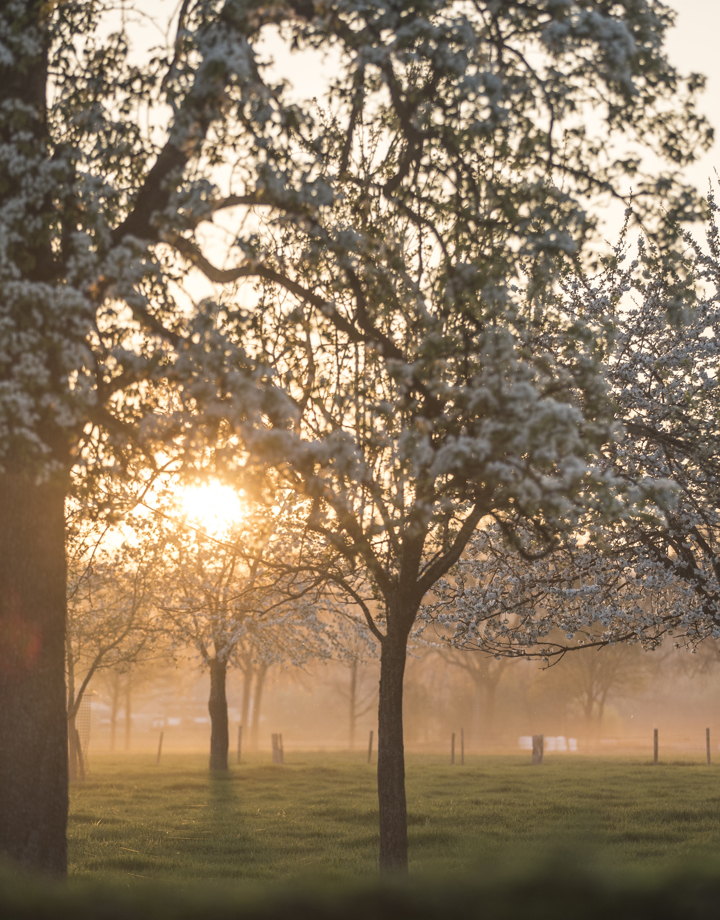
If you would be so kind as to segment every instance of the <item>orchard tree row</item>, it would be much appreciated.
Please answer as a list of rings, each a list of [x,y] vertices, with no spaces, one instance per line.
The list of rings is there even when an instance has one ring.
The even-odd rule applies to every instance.
[[[89,504],[88,496],[74,496],[67,502],[68,610],[66,649],[70,779],[83,771],[75,718],[93,679],[104,671],[127,672],[139,665],[186,660],[189,652],[210,674],[209,712],[211,721],[210,770],[228,770],[229,734],[226,688],[228,668],[243,672],[242,724],[247,727],[251,697],[255,732],[265,676],[274,664],[301,667],[311,660],[340,660],[352,667],[374,656],[373,644],[361,619],[350,605],[340,605],[330,592],[318,590],[318,579],[303,573],[300,564],[290,577],[284,571],[292,554],[289,535],[274,526],[271,510],[263,507],[260,521],[257,508],[232,506],[233,492],[227,487],[214,490],[216,497],[230,504],[231,517],[209,513],[193,516],[193,506],[211,500],[200,491],[185,509],[181,492],[170,497],[166,486],[161,492],[156,488],[149,499],[136,503],[129,514],[117,513],[129,499],[113,495],[115,513],[98,515],[98,506]],[[110,496],[101,492],[106,506]],[[284,563],[278,570],[277,557]]]

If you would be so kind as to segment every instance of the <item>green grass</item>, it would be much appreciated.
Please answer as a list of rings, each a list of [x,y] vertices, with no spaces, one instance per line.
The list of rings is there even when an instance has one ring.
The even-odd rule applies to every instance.
[[[149,755],[94,759],[92,777],[71,789],[70,839],[71,876],[133,883],[136,878],[182,882],[209,880],[294,880],[312,877],[371,877],[376,870],[378,840],[375,768],[363,763],[362,755],[290,752],[283,767],[258,760],[232,768],[227,777],[209,776],[204,756],[166,755],[158,767]],[[469,757],[465,766],[450,766],[442,756],[410,755],[407,760],[407,779],[411,872],[419,876],[486,877],[509,867],[549,859],[611,871],[645,869],[656,872],[720,854],[720,767],[689,763],[649,764],[618,759],[596,759],[568,756],[551,758],[540,768],[529,767],[529,757]]]

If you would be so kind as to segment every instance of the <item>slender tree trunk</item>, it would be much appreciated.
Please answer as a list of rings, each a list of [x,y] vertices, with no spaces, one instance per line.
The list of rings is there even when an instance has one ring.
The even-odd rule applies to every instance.
[[[110,750],[114,753],[116,742],[117,718],[119,706],[120,684],[120,675],[113,675],[110,721],[111,738],[110,736]]]
[[[389,615],[387,634],[382,644],[381,651],[378,723],[378,781],[380,844],[379,862],[381,870],[407,872],[408,863],[407,810],[406,804],[403,725],[403,684],[406,660],[407,631],[398,629],[394,622],[397,618]]]
[[[474,691],[473,724],[473,733],[475,740],[475,745],[478,746],[482,743],[484,733],[483,728],[483,710],[484,712],[483,699],[484,695],[482,682],[474,675]]]
[[[241,724],[247,739],[250,729],[250,724],[249,719],[252,688],[252,682],[254,671],[251,661],[248,661],[243,672],[243,689],[241,707]]]
[[[80,752],[78,751],[76,722],[74,709],[68,714],[68,778],[70,782],[75,782],[78,778],[80,772],[79,767],[79,760]]]
[[[81,700],[78,700],[77,706],[74,705],[68,717],[68,766],[69,780],[73,782],[78,780],[85,781],[85,766],[81,742],[77,727],[76,718],[79,708]]]
[[[229,733],[228,720],[228,712],[226,692],[227,663],[214,659],[209,662],[210,676],[210,693],[208,706],[211,722],[211,735],[209,767],[211,771],[228,771],[228,763]]]
[[[65,648],[65,667],[67,686],[67,707],[68,733],[68,779],[70,783],[76,781],[78,773],[77,768],[77,748],[75,730],[75,717],[76,711],[75,702],[75,682],[74,655],[71,638],[71,630],[66,625]]]
[[[494,738],[495,708],[496,699],[497,681],[490,681],[486,683],[485,692],[485,731],[488,739]]]
[[[608,693],[606,689],[604,692],[602,692],[598,701],[598,714],[597,721],[599,730],[602,728],[602,723],[604,714],[604,710]]]
[[[256,675],[256,682],[253,702],[252,721],[252,745],[254,750],[257,750],[259,742],[259,736],[261,705],[265,679],[268,668],[267,664],[263,663],[257,668]]]
[[[349,709],[349,749],[354,751],[356,730],[357,712],[357,694],[358,672],[358,664],[357,660],[352,660],[350,668]]]
[[[130,751],[131,737],[132,714],[131,711],[131,696],[132,682],[131,675],[128,671],[125,690],[125,750]]]
[[[65,674],[66,579],[64,518],[65,482],[52,479],[38,485],[29,475],[6,473],[0,475],[0,740],[0,854],[29,869],[52,874],[65,874],[67,866],[68,753]]]

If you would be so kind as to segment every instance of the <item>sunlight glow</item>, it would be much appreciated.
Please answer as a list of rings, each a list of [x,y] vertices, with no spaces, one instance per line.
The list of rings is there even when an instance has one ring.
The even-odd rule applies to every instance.
[[[238,492],[231,488],[216,481],[211,481],[201,485],[182,488],[177,495],[179,506],[187,520],[211,535],[217,535],[228,531],[243,517],[242,491]]]

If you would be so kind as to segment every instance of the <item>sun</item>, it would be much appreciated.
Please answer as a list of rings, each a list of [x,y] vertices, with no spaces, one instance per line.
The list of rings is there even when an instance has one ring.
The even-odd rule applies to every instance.
[[[200,485],[185,487],[177,491],[178,504],[185,518],[191,523],[200,527],[211,536],[228,532],[243,516],[242,491],[239,492],[217,481],[210,481]]]

